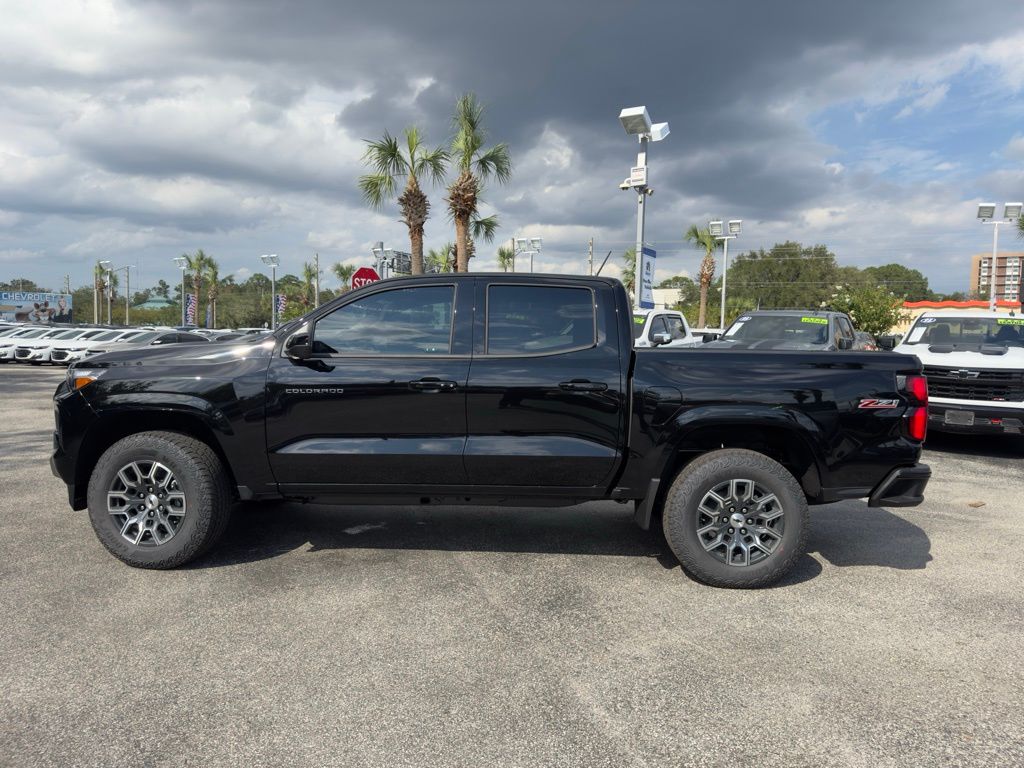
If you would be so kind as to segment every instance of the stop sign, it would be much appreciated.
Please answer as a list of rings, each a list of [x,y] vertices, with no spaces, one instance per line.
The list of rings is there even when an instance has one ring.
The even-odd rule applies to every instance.
[[[367,267],[361,267],[353,273],[351,280],[352,289],[356,289],[380,280],[380,276],[373,268]]]

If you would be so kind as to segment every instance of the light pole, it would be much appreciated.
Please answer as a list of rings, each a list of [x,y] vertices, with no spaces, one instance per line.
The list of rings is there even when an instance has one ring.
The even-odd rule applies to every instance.
[[[661,141],[669,135],[670,130],[667,122],[653,124],[645,106],[622,109],[618,119],[628,135],[637,135],[640,145],[635,166],[631,168],[631,174],[619,187],[624,190],[635,189],[637,193],[637,226],[634,271],[634,306],[639,309],[641,302],[642,276],[642,264],[645,216],[645,198],[653,193],[653,189],[648,186],[647,159],[648,141]]]
[[[537,237],[535,238],[515,238],[514,243],[513,270],[514,272],[514,259],[515,255],[522,254],[530,256],[530,272],[534,272],[534,264],[533,257],[542,250],[542,238]]]
[[[741,232],[742,220],[729,220],[728,225],[728,235],[724,234],[723,221],[717,220],[709,222],[709,232],[715,240],[723,241],[723,256],[724,268],[722,274],[722,279],[720,303],[720,329],[724,331],[725,327],[726,284],[728,265],[728,246],[729,240],[737,238]]]
[[[260,257],[263,264],[272,268],[271,315],[271,330],[276,330],[277,318],[276,274],[276,268],[279,264],[278,257],[276,254],[265,254]]]
[[[181,271],[181,325],[185,327],[185,272],[188,266],[188,259],[184,256],[174,257],[173,260],[175,264]]]
[[[387,279],[390,268],[394,261],[395,253],[394,249],[384,247],[383,241],[377,241],[372,250],[375,260],[375,268],[382,279]]]
[[[101,268],[106,272],[107,278],[106,280],[107,284],[107,324],[111,325],[111,306],[112,284],[112,263],[108,260],[100,260],[98,263]]]
[[[995,311],[997,303],[996,286],[996,273],[999,225],[1019,219],[1024,208],[1024,203],[1005,203],[1002,220],[996,220],[995,215],[996,203],[984,203],[979,205],[977,216],[983,223],[993,225],[993,236],[992,257],[990,265],[990,288],[989,307],[990,311]]]

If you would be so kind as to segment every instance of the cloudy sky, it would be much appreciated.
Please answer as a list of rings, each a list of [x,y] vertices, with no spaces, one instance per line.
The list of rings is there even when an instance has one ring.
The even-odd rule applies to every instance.
[[[635,147],[616,121],[620,107],[643,104],[673,132],[652,149],[647,239],[658,249],[659,277],[695,272],[698,255],[681,240],[684,228],[714,216],[745,220],[739,248],[755,248],[786,239],[828,244],[846,264],[903,263],[922,270],[938,290],[966,289],[969,254],[991,248],[991,231],[974,220],[976,202],[1024,199],[1024,5],[968,2],[784,2],[581,0],[312,2],[145,0],[0,0],[0,281],[21,275],[52,286],[86,284],[96,258],[139,265],[143,283],[178,279],[171,257],[202,247],[241,279],[260,267],[258,254],[276,251],[292,273],[317,250],[323,261],[365,264],[374,240],[407,250],[407,236],[393,206],[375,213],[361,203],[356,184],[364,140],[415,122],[433,143],[447,139],[452,106],[459,93],[474,90],[487,105],[490,137],[510,144],[516,169],[511,184],[486,189],[487,210],[501,216],[499,237],[542,236],[538,270],[584,272],[587,242],[593,236],[598,257],[627,248],[635,227],[633,198],[617,188],[635,160]],[[430,248],[453,238],[439,189],[425,239]],[[484,246],[474,269],[493,267],[493,246]],[[1023,247],[1007,233],[1006,247]]]

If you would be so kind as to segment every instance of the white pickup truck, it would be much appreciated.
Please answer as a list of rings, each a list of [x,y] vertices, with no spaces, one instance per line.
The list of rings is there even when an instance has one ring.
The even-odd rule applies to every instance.
[[[1024,318],[982,310],[965,310],[954,314],[943,312],[927,312],[921,315],[894,351],[917,356],[923,364],[929,390],[929,427],[934,430],[956,432],[1021,434],[1024,427]]]
[[[676,310],[657,309],[649,310],[634,310],[633,319],[634,347],[696,347],[702,343],[702,338],[694,336],[683,314]]]

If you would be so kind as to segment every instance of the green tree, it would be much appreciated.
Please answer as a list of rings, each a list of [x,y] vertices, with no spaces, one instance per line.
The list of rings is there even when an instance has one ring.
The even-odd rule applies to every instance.
[[[417,127],[411,126],[404,130],[405,145],[404,150],[398,140],[386,131],[383,138],[376,141],[368,140],[363,160],[373,171],[360,177],[358,183],[365,200],[375,209],[379,209],[396,194],[399,180],[405,178],[405,187],[398,199],[402,220],[408,228],[411,247],[411,270],[413,275],[424,274],[423,243],[425,224],[429,214],[430,203],[420,186],[420,177],[429,178],[433,184],[443,183],[449,154],[441,147],[427,149]]]
[[[852,289],[848,286],[841,286],[831,295],[829,303],[832,308],[849,314],[856,327],[877,336],[889,333],[892,328],[906,319],[908,315],[903,308],[904,297],[896,295],[885,287],[877,286],[862,286]]]
[[[657,285],[657,289],[675,289],[679,291],[678,308],[682,309],[695,305],[699,302],[699,288],[693,279],[687,276],[680,275],[665,280]]]
[[[1017,224],[1017,233],[1019,238],[1024,239],[1024,216],[1020,216],[1022,217],[1018,217]]]
[[[455,271],[456,264],[455,257],[455,248],[454,244],[449,242],[437,249],[431,249],[426,258],[426,265],[430,272],[437,273],[449,273]]]
[[[355,270],[354,266],[339,262],[332,265],[331,269],[335,275],[340,280],[341,285],[339,293],[347,292],[351,287],[350,282]]]
[[[201,298],[203,281],[210,269],[211,264],[215,264],[212,258],[206,254],[202,249],[198,249],[194,254],[182,254],[186,260],[188,269],[192,271],[192,286],[196,310],[195,322],[196,326],[206,324],[200,322],[201,308]]]
[[[626,291],[632,306],[634,300],[635,278],[635,254],[636,252],[635,247],[626,250],[623,254],[623,263],[621,279]]]
[[[909,268],[899,264],[892,263],[884,265],[868,267],[861,271],[867,279],[873,284],[887,289],[908,301],[922,301],[932,299],[934,295],[929,287],[927,278],[918,270]]]
[[[206,267],[206,275],[208,287],[207,295],[208,297],[208,305],[210,309],[210,327],[214,328],[218,327],[217,318],[217,301],[220,294],[220,290],[219,265],[214,258],[210,257]]]
[[[834,255],[823,245],[806,247],[793,241],[774,245],[769,252],[762,249],[739,255],[730,266],[728,277],[728,297],[746,299],[752,307],[771,308],[815,308],[828,301],[837,286],[841,284],[840,271]]]
[[[470,224],[477,216],[484,183],[492,177],[499,183],[505,183],[511,178],[512,166],[511,155],[507,144],[500,143],[485,149],[487,135],[483,126],[484,108],[473,93],[467,93],[457,100],[453,121],[454,135],[451,141],[450,154],[458,175],[448,188],[447,202],[456,230],[456,256],[457,272],[468,272],[469,256]],[[488,217],[492,222],[492,229],[498,225],[495,217]]]
[[[501,268],[503,272],[508,272],[510,268],[514,267],[515,254],[514,247],[507,245],[501,245],[497,250],[497,259],[499,267]]]
[[[317,276],[315,267],[312,263],[307,262],[303,263],[302,286],[299,294],[299,302],[303,308],[302,315],[314,306],[315,283]]]
[[[708,290],[714,277],[715,267],[714,253],[721,247],[721,242],[713,236],[708,228],[702,229],[695,225],[691,225],[684,235],[684,239],[690,242],[696,249],[704,252],[699,273],[699,306],[697,327],[706,328]]]

